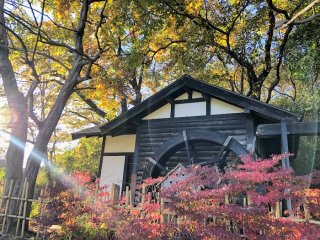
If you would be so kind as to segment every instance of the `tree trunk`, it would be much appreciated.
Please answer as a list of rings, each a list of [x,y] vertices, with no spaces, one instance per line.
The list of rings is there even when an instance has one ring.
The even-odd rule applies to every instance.
[[[82,66],[79,59],[74,65],[74,68],[71,70],[69,79],[61,89],[52,108],[43,122],[43,126],[40,130],[31,153],[28,159],[26,169],[24,173],[24,179],[28,180],[30,184],[30,189],[29,194],[32,196],[34,192],[34,188],[40,165],[42,161],[47,161],[46,156],[47,146],[54,131],[59,121],[65,106],[69,98],[73,92],[74,87],[76,86],[78,77],[79,77]]]
[[[257,81],[253,83],[252,86],[252,92],[250,96],[250,97],[254,99],[259,100],[261,99],[262,83],[262,81]]]
[[[6,185],[4,188],[3,196],[7,195],[11,179],[14,180],[13,196],[17,196],[22,183],[22,170],[25,144],[27,139],[27,121],[28,121],[26,100],[18,88],[12,65],[9,59],[9,55],[7,34],[4,25],[5,25],[4,8],[4,0],[0,0],[0,51],[0,75],[2,79],[5,95],[7,100],[10,117],[9,128],[11,128],[11,133],[9,145],[6,155]],[[16,201],[12,201],[9,210],[9,214],[14,214]],[[9,228],[6,229],[8,232]],[[10,226],[9,222],[8,226]]]

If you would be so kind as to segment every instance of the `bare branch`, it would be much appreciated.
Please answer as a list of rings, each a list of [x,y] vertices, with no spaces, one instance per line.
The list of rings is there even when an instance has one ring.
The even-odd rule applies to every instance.
[[[187,41],[185,40],[174,40],[170,39],[170,42],[167,44],[158,48],[159,49],[154,50],[153,51],[150,47],[147,53],[145,54],[148,55],[148,53],[152,53],[151,57],[149,61],[145,62],[145,64],[149,63],[154,59],[155,55],[161,51],[165,50],[166,49],[172,45],[176,43],[184,43]]]
[[[304,24],[310,22],[316,18],[320,17],[320,13],[316,14],[315,14],[303,20],[298,21],[294,21],[294,25],[299,25]]]
[[[70,70],[66,65],[59,60],[52,56],[46,53],[42,52],[36,51],[36,55],[42,56],[46,58],[47,59],[49,59],[59,64],[66,70]],[[26,50],[24,49],[18,48],[7,46],[0,44],[1,47],[5,47],[11,50],[16,51],[23,52]],[[31,50],[26,49],[27,53],[32,52]]]
[[[101,51],[102,50],[98,34],[99,30],[101,27],[103,22],[106,17],[105,18],[104,12],[107,2],[107,0],[105,0],[104,3],[104,4],[100,13],[100,19],[98,24],[96,28],[95,34],[96,42],[97,40],[98,49]]]
[[[37,23],[38,27],[38,30],[35,44],[32,56],[32,60],[30,61],[34,61],[35,55],[37,48],[40,35],[41,29],[43,22],[43,17],[45,5],[45,0],[43,0],[41,14],[40,24],[38,25]],[[31,4],[29,0],[28,1],[30,5],[31,8]],[[32,11],[32,12],[34,16],[33,8]],[[37,24],[36,17],[35,19],[35,20]]]
[[[320,16],[320,14],[315,14],[311,16],[306,19],[300,21],[296,21],[300,16],[304,14],[311,9],[320,2],[320,0],[314,0],[314,1],[310,3],[310,4],[300,11],[290,19],[288,19],[288,21],[283,22],[280,24],[278,24],[277,28],[281,28],[279,29],[285,28],[292,24],[294,25],[307,23]]]
[[[84,115],[79,113],[80,112],[76,112],[74,111],[68,110],[68,112],[73,114],[86,120],[89,121],[89,122],[95,124],[93,125],[98,125],[100,124],[96,122]]]
[[[50,22],[54,25],[59,28],[61,28],[68,31],[75,32],[75,30],[73,29],[68,28],[60,24],[59,24],[52,19],[48,14],[43,14],[43,15],[46,19],[50,20]],[[12,3],[8,1],[5,3],[14,7],[15,7],[17,6],[15,4],[19,5],[27,9],[30,9],[31,11],[35,12],[39,14],[41,14],[41,11],[40,11],[36,9],[32,8],[32,11],[29,7],[21,3],[18,3],[16,0],[14,5],[13,3]]]
[[[193,21],[195,24],[199,25],[199,24],[206,27],[207,29],[211,29],[223,34],[225,35],[228,33],[222,29],[213,24],[212,22],[205,18],[201,17],[201,15],[196,16],[191,14],[184,11],[181,11],[172,6],[168,1],[164,1],[167,6],[178,15],[186,17]],[[197,20],[201,21],[199,22],[195,21]]]
[[[0,22],[0,25],[3,27],[12,34],[16,37],[22,47],[21,51],[22,50],[23,51],[25,59],[28,60],[28,50],[24,42],[20,36],[11,29],[4,24],[5,23]],[[5,45],[0,45],[3,47],[10,48]]]

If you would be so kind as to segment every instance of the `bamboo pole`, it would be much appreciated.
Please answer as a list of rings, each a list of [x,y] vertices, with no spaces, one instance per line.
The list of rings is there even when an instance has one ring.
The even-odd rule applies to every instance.
[[[22,213],[23,201],[22,201],[25,194],[26,180],[23,182],[23,186],[22,197],[18,200],[20,200],[19,210],[18,212],[18,216],[21,216]],[[20,219],[19,217],[17,222],[15,235],[18,236],[18,234],[20,223]]]
[[[21,235],[20,235],[23,239],[25,231],[26,216],[27,214],[28,201],[28,197],[29,183],[27,180],[26,185],[26,187],[24,199],[24,202],[23,217],[21,229]]]
[[[7,181],[7,179],[5,179],[4,184],[3,190],[3,194],[4,196],[4,192]],[[3,202],[4,198],[5,197],[1,198],[0,208],[1,207],[2,207]]]
[[[2,225],[2,229],[1,233],[3,234],[5,230],[6,220],[7,222],[7,216],[11,200],[12,193],[13,189],[14,181],[15,180],[11,179],[10,182],[9,190],[6,202],[5,211]]]
[[[39,199],[39,217],[37,231],[36,238],[38,239],[40,235],[40,231],[42,218],[43,216],[44,204],[43,200],[45,195],[45,189],[43,188],[42,187]]]

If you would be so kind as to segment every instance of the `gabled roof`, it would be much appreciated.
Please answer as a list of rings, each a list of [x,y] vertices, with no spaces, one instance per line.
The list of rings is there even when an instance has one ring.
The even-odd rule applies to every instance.
[[[216,86],[211,85],[203,81],[195,79],[188,75],[185,75],[180,78],[155,94],[151,96],[139,104],[118,117],[107,123],[100,126],[99,129],[95,128],[94,129],[90,128],[72,134],[73,140],[84,136],[88,137],[92,136],[115,135],[121,133],[130,133],[141,119],[157,109],[165,105],[171,100],[176,98],[187,91],[187,89],[197,91],[220,100],[251,111],[258,115],[276,122],[281,120],[292,121],[296,121],[300,120],[300,116],[290,112],[268,104],[227,90]]]

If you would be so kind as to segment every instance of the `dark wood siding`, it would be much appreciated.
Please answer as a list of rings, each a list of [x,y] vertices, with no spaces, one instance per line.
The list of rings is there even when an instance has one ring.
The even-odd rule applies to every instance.
[[[124,191],[126,186],[130,186],[131,182],[131,178],[133,170],[133,161],[134,163],[133,158],[134,160],[133,156],[135,155],[131,154],[127,154],[126,156],[125,167],[123,186],[122,190],[123,189]]]
[[[237,114],[229,114],[208,116],[190,117],[167,119],[162,119],[143,121],[140,127],[141,128],[139,146],[137,156],[137,170],[138,178],[144,178],[151,175],[150,174],[147,169],[148,161],[146,163],[146,158],[152,156],[159,146],[176,134],[185,130],[194,129],[202,129],[214,131],[234,137],[238,141],[245,146],[247,142],[246,135],[246,114],[242,113]],[[197,162],[201,162],[210,160],[214,154],[218,153],[221,147],[213,143],[203,142],[198,142],[190,144],[192,151],[195,152],[195,158]],[[178,151],[163,164],[170,169],[177,165],[179,162],[187,164],[189,160],[188,159],[184,148]]]

